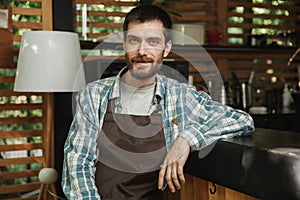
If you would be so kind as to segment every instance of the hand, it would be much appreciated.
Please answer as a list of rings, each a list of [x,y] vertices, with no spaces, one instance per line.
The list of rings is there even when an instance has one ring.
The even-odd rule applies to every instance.
[[[185,184],[185,179],[183,171],[184,164],[185,164],[190,152],[190,147],[188,143],[187,143],[185,139],[179,136],[180,137],[177,137],[173,145],[167,155],[160,170],[159,175],[158,185],[158,189],[163,189],[164,179],[166,179],[168,186],[172,193],[173,192],[174,192],[181,189],[181,184]]]

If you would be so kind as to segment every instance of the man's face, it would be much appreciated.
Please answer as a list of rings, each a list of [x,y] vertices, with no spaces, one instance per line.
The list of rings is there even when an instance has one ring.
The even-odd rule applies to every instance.
[[[170,50],[171,46],[171,42],[165,44],[164,29],[162,23],[157,20],[146,22],[145,23],[137,22],[130,22],[128,26],[128,30],[126,34],[126,38],[123,44],[124,47],[127,64],[128,67],[132,76],[133,77],[139,80],[143,80],[148,79],[152,77],[160,70],[163,58],[167,56]]]

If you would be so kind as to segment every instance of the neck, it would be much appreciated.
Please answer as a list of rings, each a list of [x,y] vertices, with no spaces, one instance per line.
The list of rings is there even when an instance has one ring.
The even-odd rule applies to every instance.
[[[122,78],[123,82],[128,85],[138,88],[143,88],[148,87],[154,84],[155,82],[155,76],[149,78],[144,80],[139,80],[135,78],[132,77],[129,71],[127,71]]]

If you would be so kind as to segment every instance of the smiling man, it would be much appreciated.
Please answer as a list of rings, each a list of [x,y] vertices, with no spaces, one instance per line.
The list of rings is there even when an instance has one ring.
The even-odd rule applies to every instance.
[[[163,199],[162,190],[167,186],[173,192],[180,189],[185,182],[183,168],[191,150],[199,150],[220,139],[246,135],[251,134],[254,129],[252,119],[247,113],[213,101],[209,95],[204,92],[198,91],[192,86],[177,81],[158,74],[162,65],[163,58],[168,56],[172,46],[171,35],[172,24],[169,15],[159,7],[153,6],[140,6],[131,10],[126,16],[123,28],[124,34],[123,44],[127,66],[122,69],[117,76],[98,80],[89,84],[78,93],[76,112],[65,145],[65,153],[62,186],[68,199],[91,199],[117,200],[127,199],[136,200]]]
[[[169,54],[171,47],[171,41],[166,42],[165,40],[162,21],[157,20],[142,23],[138,22],[133,22],[129,24],[127,32],[125,36],[124,48],[126,53],[126,57],[127,65],[129,68],[130,74],[133,79],[131,81],[139,80],[143,82],[148,79],[148,81],[154,83],[155,79],[155,75],[159,72],[162,64],[163,58]],[[139,85],[135,85],[139,87]]]

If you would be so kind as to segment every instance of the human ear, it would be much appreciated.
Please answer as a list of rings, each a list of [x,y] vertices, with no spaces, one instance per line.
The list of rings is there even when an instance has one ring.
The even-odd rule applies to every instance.
[[[172,46],[172,42],[170,39],[166,44],[164,51],[163,57],[167,57],[171,50]]]

